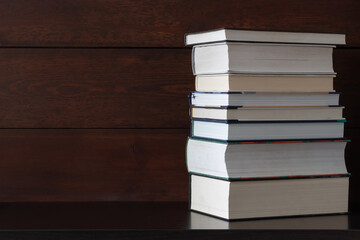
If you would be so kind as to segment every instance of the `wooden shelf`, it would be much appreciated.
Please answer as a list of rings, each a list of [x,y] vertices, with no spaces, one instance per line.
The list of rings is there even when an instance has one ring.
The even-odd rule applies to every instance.
[[[229,222],[197,213],[188,211],[188,203],[183,202],[69,202],[62,203],[0,203],[0,239],[125,239],[129,238],[134,239],[217,239],[221,238],[232,239],[246,238],[287,239],[360,239],[360,214],[316,216],[234,221]]]

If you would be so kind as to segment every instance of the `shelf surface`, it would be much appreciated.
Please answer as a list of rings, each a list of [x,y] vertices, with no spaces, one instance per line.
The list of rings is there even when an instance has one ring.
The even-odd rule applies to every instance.
[[[88,239],[90,233],[92,239],[116,239],[120,237],[139,239],[152,239],[160,236],[178,239],[198,239],[202,237],[209,239],[213,239],[225,236],[230,239],[242,236],[262,237],[264,233],[270,239],[284,239],[288,238],[297,239],[301,237],[323,237],[327,239],[335,239],[340,236],[350,239],[360,238],[360,214],[336,215],[279,218],[235,221],[231,222],[189,211],[187,202],[77,202],[67,203],[0,203],[0,239],[17,239],[23,236],[32,236],[38,239],[46,239],[50,237],[65,239]]]
[[[258,219],[252,220],[228,221],[219,219],[194,212],[188,211],[188,203],[184,202],[70,202],[65,202],[61,203],[0,203],[0,230],[22,229],[25,230],[38,229],[80,229],[84,230],[95,229],[131,229],[135,230],[154,229],[170,229],[177,230],[200,229],[299,229],[350,230],[360,230],[360,214],[336,215],[293,217]]]

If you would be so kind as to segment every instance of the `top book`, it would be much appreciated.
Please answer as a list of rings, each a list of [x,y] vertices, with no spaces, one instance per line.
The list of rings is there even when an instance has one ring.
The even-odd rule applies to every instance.
[[[208,43],[227,41],[246,42],[256,42],[279,43],[290,43],[313,44],[336,45],[341,45],[345,44],[345,34],[315,33],[291,32],[258,31],[248,30],[224,29],[216,29],[218,30],[213,30],[195,33],[190,33],[185,35],[185,45],[194,45]]]

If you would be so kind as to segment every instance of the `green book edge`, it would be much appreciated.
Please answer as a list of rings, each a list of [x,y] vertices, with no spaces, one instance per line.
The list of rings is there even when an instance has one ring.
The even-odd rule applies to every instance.
[[[270,144],[289,143],[302,143],[321,142],[351,142],[351,140],[347,139],[316,139],[310,140],[312,139],[306,140],[274,140],[256,141],[252,140],[246,141],[233,141],[229,142],[220,140],[212,139],[208,139],[193,137],[188,137],[186,147],[186,151],[187,149],[187,145],[189,140],[195,140],[200,141],[217,143],[229,145],[240,144]]]
[[[343,177],[349,177],[352,175],[349,173],[336,174],[316,175],[309,175],[289,176],[280,176],[260,177],[252,177],[240,178],[242,177],[236,178],[230,178],[222,177],[200,173],[188,171],[190,175],[194,175],[206,177],[211,178],[228,181],[253,181],[260,180],[264,181],[267,180],[282,180],[286,179],[290,180],[293,179],[303,179],[320,178],[324,178]]]

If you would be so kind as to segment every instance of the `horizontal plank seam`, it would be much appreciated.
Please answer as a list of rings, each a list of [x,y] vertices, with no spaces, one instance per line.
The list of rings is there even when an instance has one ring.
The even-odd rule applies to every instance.
[[[191,49],[191,46],[181,46],[183,47],[176,46],[170,47],[172,46],[159,46],[155,47],[135,46],[127,46],[125,47],[117,46],[69,46],[0,46],[0,49],[10,49],[14,48],[25,49],[31,48],[32,49]],[[336,48],[338,49],[353,50],[359,50],[360,46],[337,46]]]
[[[188,130],[191,128],[41,128],[43,127],[35,128],[13,128],[9,127],[11,128],[0,128],[0,130],[28,130],[26,129],[33,130],[58,130],[56,129],[63,130],[68,130],[66,129],[73,130]]]
[[[163,46],[154,47],[134,46],[120,47],[122,46],[93,46],[95,47],[87,46],[0,46],[1,49],[7,49],[7,48],[11,49],[13,48],[26,49],[30,48],[35,49],[81,49],[191,49],[191,46],[175,47],[170,47],[166,46],[162,47]]]
[[[98,128],[70,128],[72,127],[64,128],[45,128],[41,127],[35,128],[26,128],[28,127],[20,128],[22,127],[13,128],[9,127],[11,128],[0,128],[0,130],[23,130],[21,129],[27,130],[25,129],[34,130],[48,130],[46,129],[54,130],[58,130],[56,129],[63,130],[67,130],[65,129],[74,130],[189,130],[191,129],[187,127],[183,128],[181,127],[171,128],[155,128],[157,127],[151,128],[148,127],[146,128],[102,128],[96,127]],[[360,128],[360,126],[347,126],[346,123],[344,128],[348,130],[354,129],[355,130],[359,130]]]

